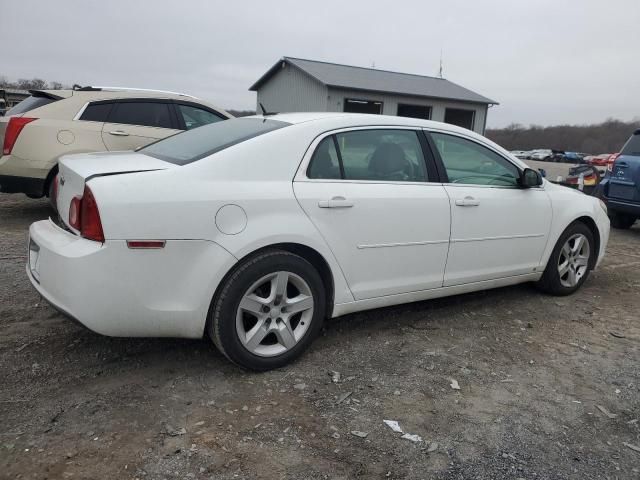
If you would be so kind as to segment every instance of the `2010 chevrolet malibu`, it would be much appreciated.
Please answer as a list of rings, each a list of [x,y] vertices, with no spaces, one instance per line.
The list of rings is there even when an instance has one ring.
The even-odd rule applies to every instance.
[[[333,113],[301,113],[234,119],[205,126],[160,141],[135,152],[83,154],[62,159],[56,192],[59,218],[36,222],[30,228],[27,273],[35,288],[56,308],[98,333],[112,336],[201,337],[207,333],[221,352],[238,365],[259,371],[288,363],[308,347],[326,318],[373,308],[533,281],[544,291],[561,296],[576,291],[602,259],[610,230],[605,208],[599,200],[550,183],[499,146],[470,131],[446,124],[407,118]]]

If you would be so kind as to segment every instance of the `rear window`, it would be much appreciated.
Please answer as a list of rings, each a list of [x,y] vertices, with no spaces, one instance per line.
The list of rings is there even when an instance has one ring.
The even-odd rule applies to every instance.
[[[621,151],[621,155],[636,156],[640,156],[640,131],[634,133],[624,146]]]
[[[140,152],[177,165],[183,165],[191,163],[232,146],[264,134],[291,125],[288,123],[275,120],[255,118],[239,118],[214,123],[178,134],[152,144],[138,151]]]
[[[39,96],[30,96],[25,99],[16,105],[6,112],[7,116],[13,115],[22,114],[35,109],[57,101],[57,99]]]

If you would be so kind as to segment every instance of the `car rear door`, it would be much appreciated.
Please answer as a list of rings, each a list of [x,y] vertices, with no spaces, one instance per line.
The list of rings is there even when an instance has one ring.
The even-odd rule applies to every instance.
[[[451,239],[443,286],[451,286],[536,272],[547,241],[552,219],[552,208],[550,200],[543,188],[519,188],[520,171],[511,161],[497,152],[471,138],[459,134],[431,131],[429,134],[451,204]]]
[[[640,130],[637,130],[631,137],[622,149],[620,155],[615,161],[610,177],[610,181],[608,196],[613,199],[629,202],[640,202]]]
[[[123,99],[115,102],[110,112],[108,120],[103,126],[102,137],[105,145],[109,151],[128,150],[133,150],[182,131],[179,127],[174,108],[173,103],[167,100],[144,98],[146,99]]]
[[[343,131],[324,135],[312,144],[294,181],[294,192],[300,204],[336,256],[356,300],[385,296],[441,287],[449,242],[450,214],[448,196],[439,182],[423,133],[410,129],[377,128]]]

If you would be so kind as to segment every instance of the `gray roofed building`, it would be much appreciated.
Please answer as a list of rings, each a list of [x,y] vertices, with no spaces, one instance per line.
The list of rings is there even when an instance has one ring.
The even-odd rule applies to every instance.
[[[423,118],[460,125],[480,133],[484,132],[488,107],[499,103],[443,78],[403,73],[288,57],[283,57],[251,86],[250,90],[257,92],[257,106],[259,111],[261,103],[269,111],[285,112],[306,111],[338,111],[362,113],[373,113]]]

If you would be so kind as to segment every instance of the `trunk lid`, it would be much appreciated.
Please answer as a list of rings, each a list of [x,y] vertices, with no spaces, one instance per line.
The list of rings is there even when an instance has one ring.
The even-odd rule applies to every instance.
[[[82,197],[86,183],[96,177],[136,173],[177,168],[176,165],[137,152],[100,152],[62,157],[59,162],[58,187],[56,202],[60,219],[68,229],[75,233],[79,233],[69,225],[69,210],[71,202],[74,197]],[[97,200],[99,209],[99,198]]]

